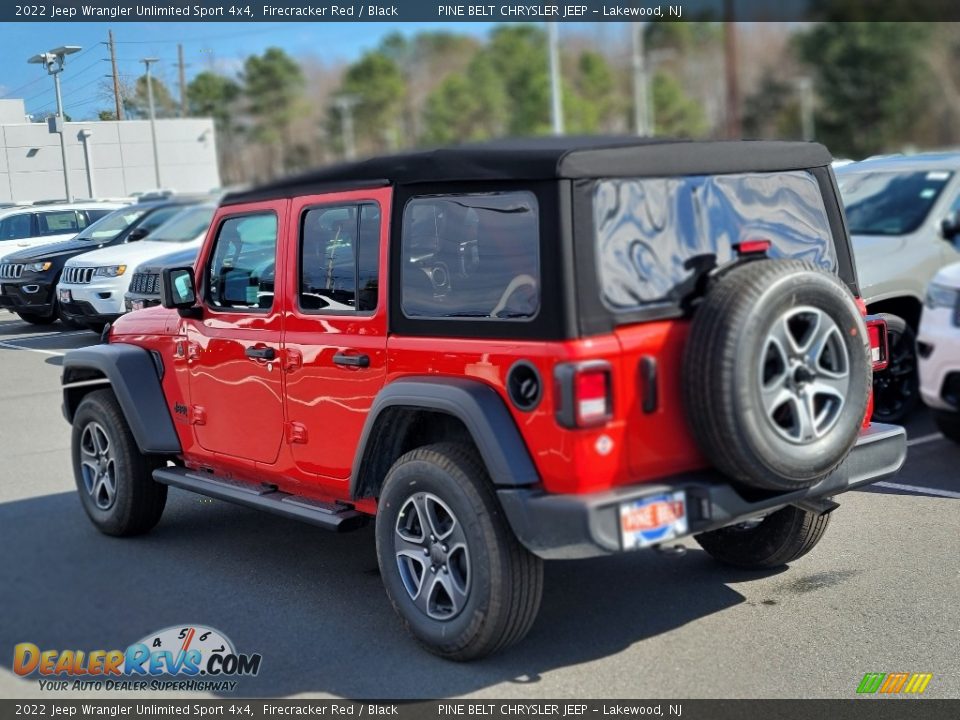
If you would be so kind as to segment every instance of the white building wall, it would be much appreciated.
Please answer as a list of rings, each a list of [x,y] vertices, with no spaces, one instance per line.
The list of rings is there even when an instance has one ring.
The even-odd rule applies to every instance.
[[[89,138],[95,197],[123,197],[135,192],[157,189],[149,121],[118,121],[68,122],[65,129],[72,193],[77,200],[90,197],[81,130],[89,130],[92,134]],[[63,198],[65,194],[59,136],[49,132],[46,123],[0,124],[0,201],[31,201]],[[156,121],[160,174],[160,187],[181,192],[206,192],[220,186],[213,122],[209,119],[165,119]]]

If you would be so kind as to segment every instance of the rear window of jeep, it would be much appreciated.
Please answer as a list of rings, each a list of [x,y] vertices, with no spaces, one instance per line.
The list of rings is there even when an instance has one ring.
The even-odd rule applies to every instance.
[[[836,261],[829,220],[816,178],[806,171],[776,172],[669,178],[612,179],[598,181],[594,193],[594,220],[598,279],[603,302],[612,311],[627,312],[654,303],[682,301],[699,259],[712,257],[718,265],[733,260],[736,244],[749,240],[770,241],[769,257],[802,259],[828,271],[836,271]]]
[[[410,318],[443,318],[524,320],[536,317],[540,304],[539,211],[536,198],[530,191],[419,197],[408,201],[403,214],[401,284],[403,313]]]

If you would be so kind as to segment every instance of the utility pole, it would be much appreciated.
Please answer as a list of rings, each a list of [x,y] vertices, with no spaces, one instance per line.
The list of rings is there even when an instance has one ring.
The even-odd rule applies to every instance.
[[[344,148],[344,155],[347,160],[351,160],[355,158],[355,150],[353,124],[353,109],[360,101],[359,97],[348,95],[342,95],[334,98],[334,104],[337,108],[341,116],[342,128],[342,137]]]
[[[64,68],[66,56],[80,51],[82,48],[78,46],[62,46],[46,52],[38,54],[28,59],[28,64],[43,64],[48,74],[53,76],[54,82],[57,111],[57,115],[53,122],[49,124],[51,134],[55,132],[59,134],[61,149],[66,202],[73,202],[73,197],[70,182],[70,168],[65,136],[65,118],[62,101],[60,79],[60,74]]]
[[[648,123],[649,114],[648,109],[648,82],[646,70],[644,40],[644,23],[635,22],[631,24],[632,52],[631,64],[633,85],[635,132],[638,136],[652,135],[651,127]]]
[[[159,58],[144,58],[140,61],[144,63],[146,71],[146,81],[148,96],[148,103],[154,162],[156,187],[161,188],[160,170],[156,130],[155,119],[155,112],[152,81],[151,70],[151,64],[158,62]]]
[[[803,140],[808,141],[813,141],[815,136],[814,121],[814,103],[813,82],[810,77],[804,76],[797,79],[797,85],[800,97],[800,104],[802,135]]]
[[[564,131],[564,122],[562,104],[562,90],[558,35],[558,24],[551,21],[548,25],[549,51],[549,60],[551,83],[551,96],[552,100],[551,113],[553,135],[562,135]]]
[[[116,117],[118,121],[123,120],[123,107],[120,90],[119,78],[117,68],[115,48],[114,40],[112,30],[108,30],[108,34],[113,86],[115,99]]]
[[[729,139],[738,139],[741,135],[737,62],[737,42],[734,6],[734,0],[724,0],[724,32],[727,118],[727,134]]]
[[[183,55],[183,48],[182,44],[178,44],[178,66],[179,78],[180,100],[180,114],[181,118],[187,117],[186,89],[185,74],[185,67]]]

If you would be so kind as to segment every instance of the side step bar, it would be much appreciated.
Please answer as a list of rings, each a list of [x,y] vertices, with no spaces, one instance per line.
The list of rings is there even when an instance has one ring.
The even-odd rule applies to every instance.
[[[165,467],[153,471],[154,481],[211,497],[303,521],[338,533],[356,529],[366,524],[370,517],[349,507],[325,503],[280,491],[272,486],[255,486],[180,467]]]

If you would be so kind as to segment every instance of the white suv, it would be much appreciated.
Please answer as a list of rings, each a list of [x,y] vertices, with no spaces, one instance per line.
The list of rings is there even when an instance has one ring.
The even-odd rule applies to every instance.
[[[62,312],[68,320],[95,329],[115,320],[125,312],[124,298],[135,268],[141,263],[169,253],[175,248],[200,247],[217,205],[207,203],[187,206],[151,233],[149,239],[129,244],[110,246],[74,257],[67,261],[57,287],[57,294]],[[82,306],[87,312],[75,315],[70,309]]]
[[[917,350],[920,380],[920,392],[924,401],[931,409],[938,427],[945,436],[956,442],[960,442],[960,262],[943,268],[935,275],[928,288],[921,319],[917,341]]]
[[[69,239],[79,233],[83,228],[125,205],[117,202],[86,202],[82,203],[16,206],[0,209],[0,256],[27,248]]]

